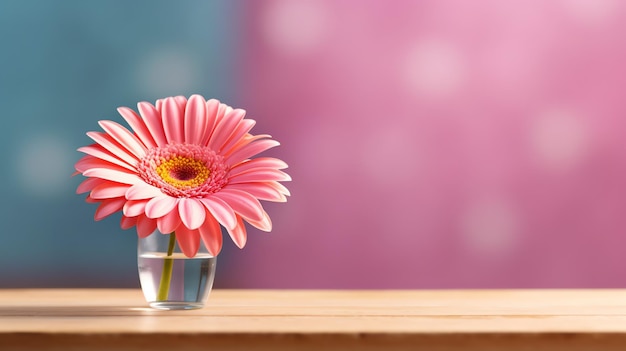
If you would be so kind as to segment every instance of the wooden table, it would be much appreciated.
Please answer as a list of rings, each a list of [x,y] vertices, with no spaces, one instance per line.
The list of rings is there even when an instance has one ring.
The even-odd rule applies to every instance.
[[[147,308],[139,290],[91,290],[20,289],[14,290],[0,290],[0,349],[13,350],[321,350],[546,350],[626,350],[626,290],[449,290],[395,291],[263,290],[214,290],[205,309],[190,311],[160,311]]]

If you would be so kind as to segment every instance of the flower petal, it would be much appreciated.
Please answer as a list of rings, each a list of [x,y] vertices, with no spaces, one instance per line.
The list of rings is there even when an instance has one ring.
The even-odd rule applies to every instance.
[[[147,217],[152,218],[157,218],[161,217],[165,215],[174,209],[178,203],[178,199],[171,197],[167,195],[160,195],[162,196],[155,197],[149,200],[146,206],[145,212]]]
[[[87,177],[95,177],[125,184],[133,185],[139,182],[143,182],[140,177],[135,174],[128,173],[117,170],[110,169],[106,168],[90,168],[92,169],[85,170],[82,174]]]
[[[116,141],[122,146],[136,157],[140,159],[145,156],[146,152],[145,146],[141,142],[138,138],[125,128],[121,125],[115,122],[106,120],[103,120],[98,122],[102,129],[112,137]]]
[[[203,204],[209,211],[214,218],[222,225],[227,228],[234,228],[237,224],[236,219],[236,215],[232,208],[224,201],[220,199],[213,196],[214,197],[202,198],[198,200],[203,203]]]
[[[254,135],[250,134],[246,134],[238,141],[228,150],[223,150],[222,155],[227,158],[235,152],[251,143],[252,143],[258,140],[267,139],[271,139],[271,135],[265,134]],[[237,164],[237,162],[233,162],[232,165]],[[246,159],[241,159],[244,160]]]
[[[147,102],[141,102],[137,105],[140,113],[143,118],[147,128],[152,136],[156,144],[161,147],[167,145],[167,140],[165,136],[163,128],[161,115],[159,111],[151,104]]]
[[[165,99],[163,103],[162,120],[163,127],[168,143],[184,143],[184,112],[180,109],[178,104],[174,98],[170,97]]]
[[[220,191],[212,195],[225,201],[237,214],[242,216],[247,219],[249,218],[255,220],[261,220],[263,216],[263,211],[262,206],[256,198],[248,193],[240,190],[229,188],[225,188]]]
[[[98,178],[87,178],[82,182],[81,182],[77,188],[76,192],[77,194],[81,194],[92,190],[99,185],[108,181]]]
[[[187,103],[187,99],[185,96],[179,95],[177,96],[175,96],[174,99],[181,110],[185,110],[184,109]]]
[[[224,116],[216,127],[209,141],[209,148],[220,151],[228,139],[234,132],[236,127],[245,116],[245,110],[239,109],[234,109],[229,113]]]
[[[124,161],[132,166],[136,166],[138,163],[138,158],[131,153],[122,146],[109,135],[104,133],[96,132],[87,132],[86,135],[118,158]]]
[[[217,118],[219,110],[220,103],[217,99],[211,99],[206,102],[206,114],[207,118],[206,123],[206,127],[202,136],[201,137],[199,144],[203,146],[207,145],[210,137],[215,126],[217,122]]]
[[[179,215],[177,211],[170,211],[169,213],[157,219],[157,227],[161,233],[171,233],[175,231],[179,228],[181,224],[181,220]]]
[[[260,200],[270,201],[275,202],[287,202],[287,197],[266,182],[257,182],[255,183],[249,183],[229,184],[222,190],[229,189],[235,189],[247,192],[248,193]]]
[[[161,190],[149,184],[142,182],[133,185],[127,189],[125,195],[128,200],[137,200],[148,199],[163,195]]]
[[[222,247],[223,241],[220,224],[211,216],[207,216],[204,223],[198,230],[201,237],[207,249],[211,255],[216,256],[220,253]]]
[[[291,177],[283,171],[272,169],[263,169],[259,170],[253,170],[239,174],[237,174],[229,178],[229,183],[234,184],[248,182],[255,182],[278,181],[292,181]]]
[[[156,222],[158,222],[154,219],[149,218],[144,215],[137,217],[137,222],[136,226],[138,235],[140,238],[144,238],[148,236],[153,233],[156,229]]]
[[[259,221],[254,220],[250,219],[246,219],[246,221],[258,229],[267,232],[271,232],[272,228],[272,223],[270,218],[268,214],[264,211],[263,212],[263,218]]]
[[[226,115],[233,111],[233,108],[230,106],[226,104],[221,103],[220,106],[218,113],[218,121]]]
[[[261,169],[276,169],[278,170],[288,168],[288,165],[283,161],[276,158],[268,157],[261,157],[242,162],[231,168],[229,174],[232,176],[252,170]]]
[[[134,172],[136,169],[135,167],[122,160],[105,149],[101,146],[97,144],[93,144],[88,146],[83,147],[76,149],[79,151],[101,160],[106,161]]]
[[[207,140],[207,146],[214,134],[217,127],[221,122],[226,114],[230,111],[232,111],[231,107],[218,101],[217,111],[214,117],[215,121],[211,130],[209,134],[209,138]]]
[[[104,168],[116,170],[127,173],[134,173],[136,172],[133,167],[130,166],[122,167],[92,156],[90,155],[86,155],[76,162],[75,169],[81,173],[82,173],[91,168]]]
[[[227,162],[230,164],[236,164],[242,161],[260,153],[281,144],[277,141],[272,139],[259,139],[261,140],[256,140],[242,147],[235,151],[227,157]]]
[[[207,113],[207,107],[205,99],[199,95],[192,95],[188,101],[185,109],[184,120],[184,124],[185,142],[191,144],[199,144],[202,140],[202,138],[206,131],[208,118]]]
[[[125,204],[123,208],[123,214],[128,217],[134,217],[145,214],[145,209],[148,202],[148,200],[128,200]]]
[[[94,219],[97,221],[101,220],[106,217],[122,209],[126,201],[126,199],[122,197],[116,198],[103,200],[99,207],[96,209]]]
[[[241,217],[237,216],[237,225],[232,229],[227,229],[229,235],[235,244],[241,249],[245,246],[247,239],[246,229],[244,225],[243,221]]]
[[[283,185],[280,183],[276,181],[267,182],[268,185],[273,187],[278,191],[287,196],[291,196],[291,194],[289,190]]]
[[[150,132],[147,127],[142,118],[138,115],[131,109],[127,107],[119,107],[117,110],[118,112],[125,120],[136,134],[138,138],[143,144],[147,148],[151,148],[157,146]]]
[[[181,219],[183,223],[187,228],[192,230],[197,229],[202,225],[205,219],[206,215],[206,210],[202,203],[196,199],[188,198],[181,198],[178,205],[179,214]]]
[[[120,224],[121,228],[125,230],[130,228],[136,225],[137,221],[137,217],[128,217],[123,215],[121,219]]]
[[[235,130],[221,149],[222,153],[226,154],[252,129],[256,123],[256,121],[249,119],[242,119],[239,123],[235,128]]]
[[[198,230],[190,230],[184,226],[180,226],[176,232],[176,239],[178,244],[185,256],[190,257],[194,257],[197,253],[199,249],[200,245],[200,236]]]
[[[123,197],[130,185],[125,184],[110,182],[105,183],[101,184],[94,188],[90,193],[90,197],[94,199],[105,199]]]
[[[101,200],[97,200],[92,198],[88,195],[85,199],[85,202],[90,203],[99,203],[100,201]]]

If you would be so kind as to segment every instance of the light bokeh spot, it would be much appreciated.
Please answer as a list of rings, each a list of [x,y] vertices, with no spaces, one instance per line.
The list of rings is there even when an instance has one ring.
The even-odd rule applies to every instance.
[[[533,122],[530,132],[530,139],[532,154],[536,162],[545,169],[552,170],[567,170],[576,165],[584,159],[590,146],[591,137],[589,129],[582,115],[578,112],[572,109],[566,108],[553,108],[544,111],[539,114]]]
[[[261,19],[261,30],[268,43],[283,54],[292,55],[306,54],[313,51],[325,40],[326,40],[330,30],[329,25],[330,13],[324,2],[313,0],[283,0],[273,2],[265,9]]]
[[[406,57],[406,61],[401,74],[407,81],[409,89],[416,94],[426,98],[434,98],[447,97],[455,93],[462,85],[466,77],[466,64],[461,52],[453,45],[445,40],[439,39],[428,39],[417,42],[408,53]]]
[[[591,25],[598,25],[607,21],[614,17],[620,9],[622,0],[561,0],[560,3],[566,12],[573,18],[584,24]]]
[[[472,252],[476,254],[497,257],[507,254],[514,250],[519,241],[520,229],[520,218],[519,214],[509,202],[500,198],[493,198],[489,199],[478,199],[469,205],[464,212],[461,218],[461,232],[467,248]]]
[[[68,191],[70,176],[72,172],[72,160],[69,153],[71,148],[65,143],[61,137],[50,135],[31,135],[28,139],[27,137],[17,150],[16,169],[18,183],[24,192],[31,196],[42,197],[63,195]]]

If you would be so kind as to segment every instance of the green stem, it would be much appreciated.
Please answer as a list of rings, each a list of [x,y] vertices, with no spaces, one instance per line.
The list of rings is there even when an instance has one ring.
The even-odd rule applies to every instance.
[[[157,296],[157,301],[167,301],[169,292],[172,274],[173,266],[173,259],[168,257],[172,257],[173,252],[176,241],[175,234],[173,231],[170,235],[167,254],[166,258],[164,259],[162,273],[161,277],[158,291]]]

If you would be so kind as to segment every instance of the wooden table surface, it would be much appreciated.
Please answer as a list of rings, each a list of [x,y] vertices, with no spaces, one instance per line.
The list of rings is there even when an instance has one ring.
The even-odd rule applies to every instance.
[[[148,308],[139,290],[99,289],[0,289],[0,349],[13,350],[327,350],[595,350],[626,350],[626,290],[343,290],[214,290],[205,309],[188,311],[161,311]]]

